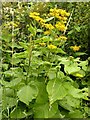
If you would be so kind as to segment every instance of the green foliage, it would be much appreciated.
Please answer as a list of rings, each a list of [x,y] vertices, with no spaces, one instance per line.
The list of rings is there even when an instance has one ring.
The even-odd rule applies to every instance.
[[[71,47],[71,43],[67,41],[67,38],[63,34],[67,21],[61,19],[61,28],[56,27],[56,23],[58,23],[58,16],[50,16],[49,12],[49,7],[58,11],[58,8],[54,9],[56,3],[46,3],[43,8],[43,3],[40,3],[40,5],[33,3],[22,3],[18,2],[13,4],[9,3],[5,4],[4,2],[2,8],[3,12],[2,19],[3,20],[2,25],[2,37],[1,35],[2,43],[2,72],[1,70],[2,75],[0,83],[2,86],[0,89],[0,93],[2,92],[0,101],[2,101],[2,118],[11,118],[15,119],[22,118],[76,118],[87,118],[88,114],[87,109],[87,104],[83,101],[88,101],[88,88],[85,77],[87,77],[87,68],[88,62],[87,60],[83,61],[77,56],[79,56],[86,53],[75,52],[80,55],[76,55],[73,51],[69,52],[74,56],[68,56],[71,54],[67,54],[66,48],[65,46],[69,43]],[[71,31],[68,30],[68,36],[73,34],[73,30],[76,30],[79,34],[82,28],[76,24]],[[61,8],[61,17],[60,19],[67,16],[68,21],[68,13]],[[29,14],[34,12],[39,12],[34,14],[40,13],[40,16],[36,17],[37,15],[31,18]],[[12,11],[10,10],[14,10],[14,21],[12,21]],[[51,33],[45,34],[46,30]],[[38,10],[32,8],[37,6]],[[44,23],[41,21],[45,20]],[[31,7],[28,6],[31,5]]]

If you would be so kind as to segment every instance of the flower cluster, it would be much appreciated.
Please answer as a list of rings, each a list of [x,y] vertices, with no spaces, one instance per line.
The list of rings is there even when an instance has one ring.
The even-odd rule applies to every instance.
[[[44,19],[40,17],[40,13],[36,12],[31,12],[29,15],[29,17],[33,18],[35,20],[39,23],[40,23],[40,27],[43,28],[44,32],[43,31],[44,35],[51,35],[55,33],[54,38],[56,38],[56,40],[61,40],[61,43],[66,43],[64,42],[68,39],[64,36],[59,36],[58,38],[58,34],[60,30],[61,32],[65,31],[67,29],[65,25],[67,18],[70,14],[65,11],[65,10],[54,8],[55,9],[50,9],[50,10],[49,14],[48,14],[46,19]],[[46,46],[47,46],[47,48],[51,49],[55,49],[58,47],[56,46],[55,45],[51,43],[52,44],[46,45],[48,44],[43,42],[38,44],[43,47]],[[54,19],[54,22],[52,18],[55,18],[57,19]],[[43,16],[46,17],[46,16],[47,15]],[[51,17],[52,16],[54,17]],[[51,18],[48,18],[49,17]]]
[[[81,46],[78,46],[74,45],[76,46],[71,46],[70,48],[74,50],[72,51],[79,51]]]
[[[29,17],[30,17],[36,20],[36,21],[41,23],[42,24],[46,21],[39,16],[40,14],[36,12],[32,12],[34,13],[30,13]]]
[[[63,31],[67,29],[64,23],[60,22],[57,22],[55,25],[55,27],[59,30],[63,32]]]
[[[50,29],[50,30],[54,29],[54,26],[51,24],[44,24],[45,28]]]
[[[64,10],[60,9],[53,8],[55,9],[50,9],[50,15],[55,17],[59,19],[60,20],[65,20],[66,21],[67,20],[67,16],[69,16],[71,14],[69,13]]]

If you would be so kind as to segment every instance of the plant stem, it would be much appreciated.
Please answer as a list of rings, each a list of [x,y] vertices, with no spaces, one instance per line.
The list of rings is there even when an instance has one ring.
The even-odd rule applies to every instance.
[[[66,28],[67,28],[70,22],[74,9],[73,7],[71,14],[67,23]],[[65,29],[63,35],[65,35],[66,31]]]
[[[28,81],[28,78],[30,67],[32,54],[32,36],[30,36],[30,40],[29,51],[29,62],[27,74],[26,81],[26,85]]]

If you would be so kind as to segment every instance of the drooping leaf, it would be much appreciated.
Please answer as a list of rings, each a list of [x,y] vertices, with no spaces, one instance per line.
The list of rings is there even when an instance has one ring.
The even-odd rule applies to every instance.
[[[83,114],[80,110],[77,110],[69,112],[69,117],[72,118],[83,118]]]
[[[45,19],[45,22],[48,22],[52,20],[53,18],[54,20],[54,17],[50,17],[50,18]]]
[[[57,103],[55,103],[50,106],[49,103],[44,103],[46,104],[35,104],[34,109],[33,107],[34,113],[34,118],[52,118],[56,113],[58,109],[58,107]]]
[[[75,98],[70,95],[67,95],[66,97],[59,101],[59,105],[63,107],[63,108],[67,110],[72,111],[76,108],[79,108],[80,107],[80,103],[81,103],[80,99]]]
[[[57,48],[56,53],[66,54],[67,53],[60,48]]]
[[[45,83],[42,81],[43,82],[38,82],[37,84],[39,91],[36,99],[36,103],[39,104],[46,104],[44,103],[48,102],[48,95],[46,89]]]
[[[86,53],[82,52],[76,52],[75,55],[77,56],[86,55]]]

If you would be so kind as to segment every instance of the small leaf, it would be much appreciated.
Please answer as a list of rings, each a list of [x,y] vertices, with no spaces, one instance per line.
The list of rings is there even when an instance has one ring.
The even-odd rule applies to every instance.
[[[76,52],[75,54],[76,56],[87,55],[86,53],[82,52]]]
[[[23,87],[17,92],[17,95],[20,101],[24,102],[25,104],[29,105],[29,101],[30,102],[37,97],[38,92],[38,88],[37,90],[36,86],[29,86],[27,85]]]
[[[80,32],[80,27],[77,25],[74,26],[74,27],[77,32]]]
[[[66,52],[64,52],[61,48],[57,48],[56,53],[66,54]]]
[[[70,35],[75,31],[72,30],[68,32],[68,35]]]
[[[48,22],[52,20],[53,18],[54,20],[54,17],[50,17],[50,18],[45,19],[45,22]]]
[[[50,70],[49,69],[48,74],[49,79],[55,79],[56,77],[56,70]]]

